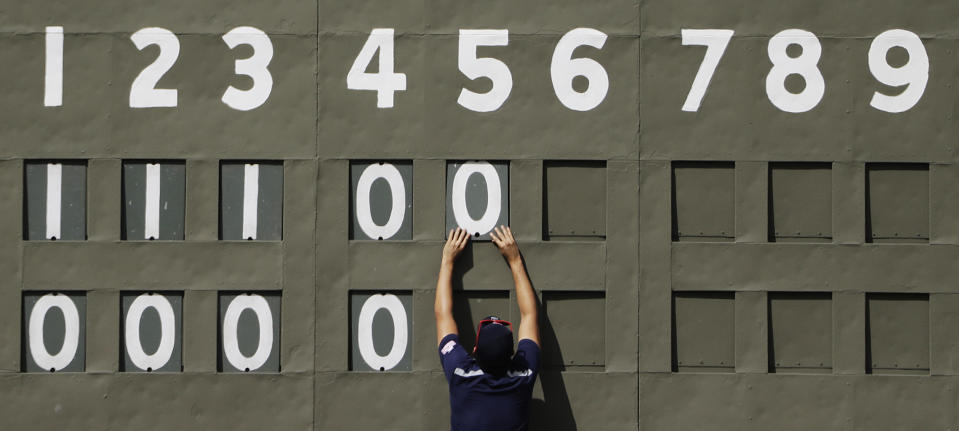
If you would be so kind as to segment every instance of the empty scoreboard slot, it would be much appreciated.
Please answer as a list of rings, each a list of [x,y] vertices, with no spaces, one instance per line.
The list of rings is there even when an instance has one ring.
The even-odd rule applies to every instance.
[[[929,164],[907,163],[871,163],[866,165],[866,231],[867,242],[884,243],[927,243],[929,239]]]
[[[774,242],[832,242],[832,172],[830,163],[783,162],[785,163],[769,163],[769,198],[768,202],[769,214],[769,241]]]
[[[735,165],[731,162],[674,162],[672,172],[672,236],[674,241],[701,241],[706,242],[733,241],[735,234]]]
[[[544,165],[543,181],[544,185],[543,206],[544,227],[543,240],[579,241],[586,240],[604,240],[606,233],[606,163],[602,161],[546,161]]]
[[[929,374],[930,347],[929,295],[924,293],[919,294],[907,293],[868,293],[867,298],[866,347],[867,360],[866,367],[867,374]]]
[[[831,292],[769,292],[768,299],[769,371],[775,373],[830,373],[832,369],[832,309]]]
[[[734,372],[735,364],[735,292],[674,292],[673,297],[672,324],[673,371],[684,372]]]
[[[605,292],[578,292],[552,291],[543,293],[543,312],[541,332],[541,341],[543,349],[543,366],[547,368],[556,368],[564,370],[573,370],[602,371],[605,365],[606,317]]]

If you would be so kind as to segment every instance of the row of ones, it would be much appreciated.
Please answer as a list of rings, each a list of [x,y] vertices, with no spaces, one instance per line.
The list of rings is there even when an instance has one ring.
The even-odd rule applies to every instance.
[[[122,240],[184,240],[186,173],[184,161],[126,161],[122,169]],[[282,240],[284,180],[282,162],[243,162],[223,161],[220,167],[219,238],[225,240]],[[412,240],[413,166],[409,160],[384,162],[352,162],[350,170],[351,240]],[[28,240],[84,240],[86,236],[86,161],[46,161],[25,163],[24,238]],[[509,166],[507,161],[473,161],[469,162],[448,162],[446,180],[446,230],[461,226],[479,239],[486,239],[494,226],[509,224]],[[605,164],[601,162],[547,163],[544,174],[550,178],[544,198],[552,210],[543,236],[602,238],[605,234]],[[287,191],[298,194],[310,193],[309,189]]]
[[[183,292],[138,292],[122,294],[120,302],[120,348],[123,355],[120,372],[182,372]],[[24,350],[22,370],[28,372],[81,372],[85,370],[86,310],[86,295],[82,292],[27,293],[23,297],[24,317],[23,346]],[[279,292],[233,293],[221,292],[218,299],[218,372],[278,372],[280,367],[279,353],[281,296]],[[388,293],[351,293],[351,369],[359,371],[411,370],[411,323],[412,295],[408,292]]]

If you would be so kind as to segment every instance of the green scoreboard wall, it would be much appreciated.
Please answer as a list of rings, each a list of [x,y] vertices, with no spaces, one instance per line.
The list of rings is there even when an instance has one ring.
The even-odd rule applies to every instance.
[[[487,235],[492,224],[512,225],[542,305],[543,368],[533,396],[531,425],[536,430],[944,429],[959,426],[959,138],[959,20],[959,2],[704,1],[700,0],[525,1],[283,0],[269,3],[118,0],[23,2],[0,1],[0,429],[419,430],[448,428],[447,388],[437,356],[432,306],[440,254],[448,228],[462,225],[475,235],[454,273],[454,309],[464,344],[471,344],[477,319],[492,314],[519,321],[510,275]]]

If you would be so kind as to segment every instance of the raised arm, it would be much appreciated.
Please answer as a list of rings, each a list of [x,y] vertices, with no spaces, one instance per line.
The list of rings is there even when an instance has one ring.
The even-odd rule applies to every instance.
[[[510,228],[505,225],[494,229],[490,236],[508,263],[513,277],[518,305],[521,317],[518,334],[519,340],[528,339],[540,346],[538,311],[537,300],[527,274],[517,245]]]
[[[438,345],[447,334],[458,334],[458,329],[453,317],[452,306],[452,275],[455,261],[469,240],[469,235],[462,227],[450,231],[448,238],[443,250],[436,290],[434,309],[437,332],[437,343]]]

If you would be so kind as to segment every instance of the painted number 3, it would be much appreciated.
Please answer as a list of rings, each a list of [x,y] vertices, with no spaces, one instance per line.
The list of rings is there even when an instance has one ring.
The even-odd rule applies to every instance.
[[[257,108],[266,102],[272,92],[273,80],[267,67],[273,56],[273,46],[268,36],[262,31],[253,27],[244,26],[235,28],[221,37],[230,49],[244,44],[253,47],[253,55],[248,58],[235,60],[235,74],[249,76],[254,83],[249,90],[240,90],[231,85],[225,91],[221,99],[225,105],[237,110],[247,111]],[[159,80],[174,66],[180,51],[179,40],[170,30],[157,27],[143,28],[130,36],[138,51],[155,44],[161,50],[155,61],[142,70],[132,83],[129,96],[129,106],[133,108],[176,107],[178,103],[178,89],[156,89]]]
[[[766,77],[765,84],[767,97],[772,104],[784,112],[797,113],[807,112],[816,107],[824,97],[826,88],[825,81],[818,65],[822,51],[821,43],[813,33],[799,29],[787,29],[776,34],[768,41],[767,54],[772,65]],[[868,66],[871,73],[880,83],[895,87],[907,87],[897,95],[891,96],[877,91],[873,93],[870,105],[876,109],[892,113],[905,112],[917,104],[923,95],[928,80],[929,62],[925,48],[917,35],[906,30],[894,29],[883,32],[872,41],[868,54]],[[706,52],[683,106],[682,111],[693,112],[698,111],[715,70],[733,34],[733,30],[721,29],[682,29],[682,44],[706,46]],[[905,49],[909,59],[904,65],[896,66],[889,64],[886,55],[893,47]],[[798,75],[804,82],[804,88],[796,94],[786,88],[786,79],[792,75]],[[798,55],[789,55],[786,49],[793,45],[802,49]]]

